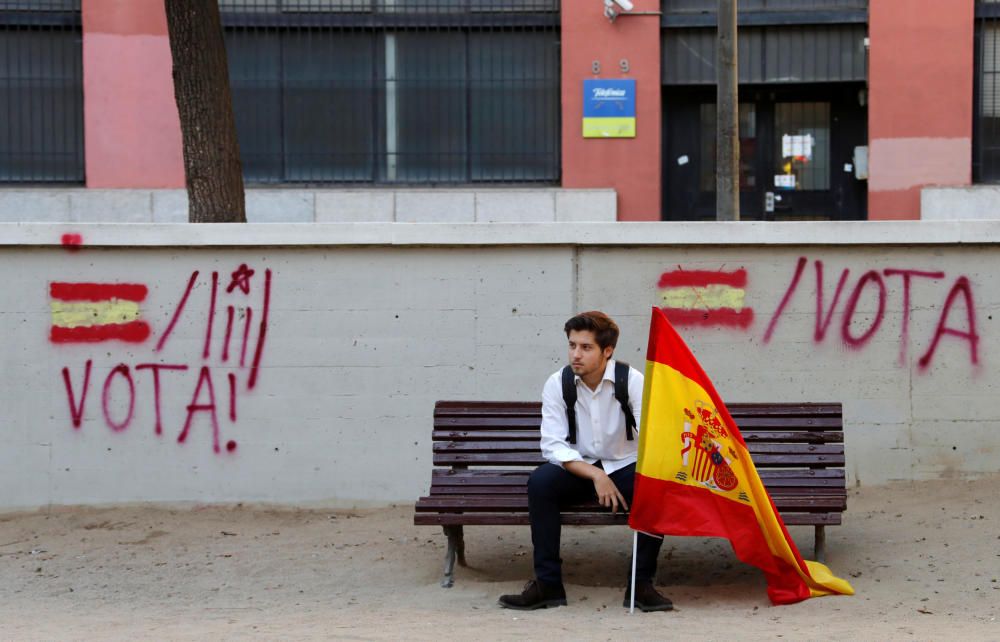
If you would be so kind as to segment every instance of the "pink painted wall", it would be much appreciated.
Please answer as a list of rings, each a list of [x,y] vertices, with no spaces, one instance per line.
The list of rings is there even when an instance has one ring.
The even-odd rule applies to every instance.
[[[870,3],[869,120],[870,161],[869,170],[869,219],[920,219],[920,187],[927,185],[966,185],[971,183],[971,161],[972,157],[974,0],[881,0]]]
[[[85,150],[87,186],[94,188],[177,188],[185,185],[179,120],[173,93],[172,66],[163,0],[82,0]]]
[[[660,22],[658,16],[621,16],[612,24],[603,14],[603,4],[597,0],[562,0],[562,71],[562,158],[563,186],[567,188],[615,188],[618,194],[618,219],[625,221],[655,221],[661,218],[661,131]],[[583,79],[600,79],[632,78],[636,80],[636,137],[632,139],[586,139],[582,138]],[[635,11],[659,11],[661,3],[656,0],[635,0]],[[623,58],[630,62],[630,71],[624,74],[618,65]],[[592,66],[594,60],[600,61],[601,72],[593,75]]]

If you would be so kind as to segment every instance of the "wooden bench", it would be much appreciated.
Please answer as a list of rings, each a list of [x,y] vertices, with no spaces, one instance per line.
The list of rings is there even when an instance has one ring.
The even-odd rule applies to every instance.
[[[433,466],[432,475],[430,493],[415,503],[415,525],[442,525],[448,541],[442,587],[452,586],[455,561],[465,567],[464,525],[529,525],[527,483],[531,471],[543,462],[539,448],[540,402],[490,402],[440,401],[435,404],[433,435]],[[841,514],[846,508],[842,408],[840,403],[735,403],[727,406],[743,435],[761,477],[786,525],[815,525],[815,559],[822,561],[825,556],[825,526],[841,524]],[[563,525],[600,525],[627,524],[627,515],[613,515],[595,501],[568,507],[562,514]]]

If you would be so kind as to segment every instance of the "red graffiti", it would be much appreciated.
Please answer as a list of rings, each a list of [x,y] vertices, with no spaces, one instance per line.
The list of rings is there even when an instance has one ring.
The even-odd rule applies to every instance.
[[[867,343],[877,331],[882,322],[886,305],[886,290],[883,280],[877,271],[868,271],[859,280],[847,303],[843,316],[842,333],[843,340],[850,346],[856,348],[860,347]],[[851,334],[851,325],[856,309],[858,301],[866,285],[870,280],[878,285],[878,310],[869,327],[860,337],[856,337]],[[848,271],[844,270],[845,277]]]
[[[665,272],[659,277],[658,286],[664,305],[662,309],[673,324],[683,326],[722,326],[746,329],[752,324],[754,317],[753,309],[742,305],[748,274],[743,267],[734,271],[676,270]]]
[[[195,270],[192,274],[189,280],[185,290],[167,328],[159,340],[155,349],[157,352],[161,351],[167,340],[171,334],[187,302],[189,296],[198,276],[199,271]]]
[[[121,301],[136,304],[144,300],[148,291],[146,286],[141,284],[105,283],[82,283],[54,282],[49,284],[49,295],[52,307],[49,340],[54,343],[90,343],[117,340],[132,343],[141,343],[150,336],[150,326],[144,321],[133,317],[138,308],[123,309]]]
[[[80,428],[83,415],[87,392],[89,388],[89,384],[92,362],[90,359],[85,362],[84,379],[81,391],[79,404],[77,405],[71,381],[68,367],[62,368],[62,374],[67,393],[71,418],[74,428]]]
[[[909,324],[911,293],[910,289],[912,277],[930,278],[935,280],[944,278],[945,274],[939,271],[931,272],[916,270],[885,269],[884,273],[886,277],[901,276],[903,281],[903,309],[899,361],[900,364],[905,364],[907,348],[909,341]]]
[[[963,276],[958,279],[949,292],[936,328],[934,337],[927,351],[918,362],[921,369],[928,368],[942,336],[947,335],[954,336],[969,342],[971,364],[978,364],[978,345],[979,337],[976,330],[975,308],[969,280]],[[968,331],[963,331],[948,327],[946,325],[952,306],[960,293],[963,297],[966,310]]]
[[[250,278],[254,275],[255,271],[251,269],[245,264],[241,264],[236,271],[231,274],[231,281],[226,289],[226,293],[231,293],[237,286],[245,294],[249,294],[250,286]]]
[[[265,269],[265,278],[263,311],[258,334],[258,338],[248,383],[248,389],[253,389],[257,380],[264,345],[266,336],[269,312],[271,280],[271,269]]]
[[[713,284],[725,285],[736,288],[747,287],[747,272],[744,267],[731,272],[698,270],[686,270],[680,269],[661,273],[657,288],[678,287],[702,287]]]
[[[869,270],[860,277],[842,310],[841,339],[849,347],[857,349],[871,341],[881,327],[888,304],[888,291],[883,278],[901,276],[903,280],[903,311],[900,335],[900,361],[905,364],[906,346],[909,341],[912,281],[913,277],[939,280],[945,278],[945,272],[890,268],[881,271]],[[975,309],[971,283],[965,275],[957,279],[946,297],[934,335],[927,350],[918,362],[920,369],[927,369],[943,336],[951,336],[968,342],[971,364],[979,364],[978,346],[979,338],[976,328]],[[814,339],[818,344],[824,340],[849,274],[848,268],[843,270],[829,307],[824,310],[823,295],[823,263],[816,259],[816,303]],[[780,302],[763,337],[764,344],[770,341],[778,322],[798,287],[808,258],[800,256],[789,285]],[[866,329],[858,334],[853,330],[859,301],[865,290],[875,290],[877,308]],[[966,330],[948,326],[949,314],[960,294],[966,310]]]
[[[258,279],[262,310],[256,323],[251,306],[239,306],[244,322],[239,371],[226,371],[228,400],[216,396],[216,389],[224,396],[225,390],[216,387],[218,372],[213,373],[211,364],[139,362],[135,364],[119,363],[106,372],[102,392],[103,422],[114,432],[123,433],[142,416],[136,409],[144,409],[151,416],[153,432],[160,437],[167,429],[163,406],[177,395],[165,393],[164,386],[191,386],[189,401],[183,408],[186,415],[176,439],[177,443],[186,444],[199,421],[210,424],[212,451],[234,453],[239,445],[232,439],[223,441],[220,434],[219,413],[228,410],[230,423],[237,423],[237,389],[246,366],[246,386],[249,391],[259,384],[270,321],[272,272],[266,268],[263,279]],[[215,333],[216,310],[220,304],[226,308],[226,324],[221,346],[216,345],[215,355],[224,363],[229,360],[237,307],[225,300],[226,295],[234,296],[237,288],[244,294],[249,294],[253,270],[242,264],[232,273],[233,279],[225,293],[220,292],[219,271],[212,272],[207,300],[191,296],[198,284],[199,270],[192,272],[153,351],[158,352],[166,346],[182,316],[186,314],[202,314],[205,322],[204,344],[195,348],[200,354],[190,356],[204,361],[212,356]],[[146,285],[102,283],[52,283],[49,288],[52,299],[85,301],[93,308],[93,303],[143,301],[148,293]],[[84,365],[81,385],[71,377],[69,365],[61,371],[67,394],[70,420],[75,430],[82,425],[93,364],[88,358]],[[163,377],[164,371],[182,373],[190,369],[197,371],[197,377]],[[66,309],[66,319],[80,316],[80,306],[60,308],[53,306],[53,310]],[[179,346],[191,346],[190,334],[177,341]],[[136,315],[136,305],[125,305],[118,308]],[[256,328],[255,344],[251,346],[251,335]],[[147,324],[145,338],[151,333]]]
[[[245,360],[251,326],[252,315],[253,311],[249,306],[245,311],[244,328],[240,357],[240,367],[245,366]]]
[[[235,310],[233,305],[227,305],[227,318],[225,335],[223,343],[222,360],[224,362],[228,361],[229,353],[229,348],[234,318],[234,314]]]
[[[236,376],[232,373],[228,373],[228,378],[230,395],[229,414],[230,420],[235,423],[237,418],[236,413]]]
[[[799,257],[795,271],[789,286],[783,296],[776,311],[772,317],[767,329],[763,337],[763,341],[765,344],[769,342],[772,336],[778,321],[789,302],[793,293],[797,288],[803,271],[808,261],[805,257]]]
[[[218,286],[218,272],[213,271],[212,276],[212,285],[209,311],[206,326],[206,335],[203,353],[203,359],[209,358],[213,321],[214,323],[216,301]]]
[[[177,364],[175,365],[169,364],[144,363],[135,365],[136,371],[150,369],[153,375],[154,398],[155,420],[155,435],[162,435],[161,401],[160,371],[165,370],[186,371],[189,366]]]
[[[102,395],[102,406],[106,423],[113,431],[118,432],[124,431],[128,426],[132,419],[134,413],[135,403],[135,386],[129,370],[128,366],[124,364],[120,364],[113,368],[105,380]],[[114,381],[115,375],[120,375],[125,378],[129,388],[129,401],[128,410],[124,419],[120,422],[114,421],[111,416],[110,403],[110,394],[112,382]]]
[[[61,235],[61,245],[67,250],[72,252],[80,250],[83,243],[83,238],[81,234],[77,233],[66,233]]]
[[[825,337],[828,328],[831,322],[834,310],[838,302],[849,273],[848,269],[844,269],[839,280],[830,306],[825,316],[823,314],[823,262],[818,260],[815,263],[817,291],[816,298],[816,311],[814,337],[815,341],[822,341]]]
[[[65,301],[79,301],[102,302],[117,299],[138,302],[144,301],[148,293],[148,287],[142,284],[114,283],[81,283],[51,282],[50,287],[50,298]]]
[[[195,412],[208,412],[212,427],[212,439],[214,452],[220,452],[219,437],[219,428],[216,410],[215,395],[209,368],[202,365],[198,381],[193,394],[191,403],[187,407],[187,417],[183,428],[177,439],[178,443],[184,443],[187,438]],[[208,403],[198,403],[203,383],[208,387]]]

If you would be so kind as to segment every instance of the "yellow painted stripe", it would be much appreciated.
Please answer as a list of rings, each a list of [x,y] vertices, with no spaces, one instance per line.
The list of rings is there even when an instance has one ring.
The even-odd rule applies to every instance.
[[[128,323],[139,319],[140,313],[138,302],[113,299],[109,301],[93,302],[75,302],[51,301],[52,325],[71,328],[85,326]]]
[[[705,309],[728,308],[739,310],[743,308],[745,299],[745,290],[726,285],[715,284],[707,286],[688,286],[665,288],[659,291],[664,307],[688,309]]]
[[[588,138],[634,138],[636,135],[636,120],[634,117],[628,118],[583,118],[583,137]]]

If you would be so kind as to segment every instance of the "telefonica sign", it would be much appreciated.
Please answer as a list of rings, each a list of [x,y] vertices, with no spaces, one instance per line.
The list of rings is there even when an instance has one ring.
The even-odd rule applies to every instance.
[[[626,98],[626,91],[623,89],[619,89],[604,87],[596,87],[592,90],[594,99],[605,99],[603,100],[618,98]]]
[[[583,137],[588,138],[634,138],[636,133],[635,80],[627,79],[621,80],[584,80],[583,104]]]

